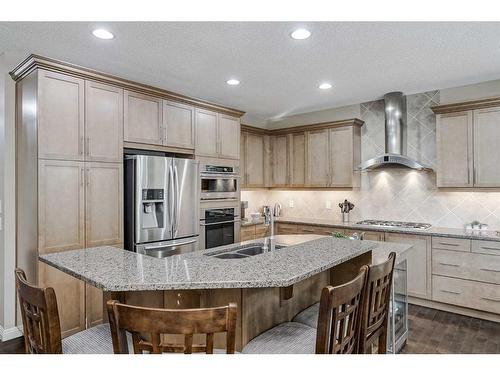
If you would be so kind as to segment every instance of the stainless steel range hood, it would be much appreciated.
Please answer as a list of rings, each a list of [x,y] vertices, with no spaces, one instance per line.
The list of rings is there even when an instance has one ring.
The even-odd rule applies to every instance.
[[[406,167],[419,170],[432,170],[432,168],[406,156],[407,150],[407,127],[406,102],[405,98],[401,92],[394,92],[384,95],[385,111],[385,153],[368,160],[360,164],[358,170],[369,170],[382,167],[391,166],[396,166]]]

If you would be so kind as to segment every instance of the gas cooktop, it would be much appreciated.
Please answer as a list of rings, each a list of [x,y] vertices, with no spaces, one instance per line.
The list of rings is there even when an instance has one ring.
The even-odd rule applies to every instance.
[[[411,229],[424,230],[430,228],[431,224],[426,223],[406,222],[394,221],[372,220],[365,220],[355,223],[361,225],[365,225],[385,227],[390,227],[407,229]]]

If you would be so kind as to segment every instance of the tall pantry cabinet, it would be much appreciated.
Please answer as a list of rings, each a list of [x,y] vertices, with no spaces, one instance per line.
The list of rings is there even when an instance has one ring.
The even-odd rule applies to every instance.
[[[17,182],[18,190],[17,209],[18,240],[17,265],[26,271],[28,279],[41,285],[54,287],[56,292],[63,336],[67,336],[102,321],[102,292],[91,286],[37,260],[38,255],[87,247],[121,244],[123,240],[123,190],[123,89],[114,86],[83,79],[72,75],[37,69],[17,82]]]

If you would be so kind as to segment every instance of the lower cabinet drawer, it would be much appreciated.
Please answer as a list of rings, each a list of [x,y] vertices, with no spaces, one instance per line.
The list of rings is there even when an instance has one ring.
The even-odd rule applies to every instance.
[[[500,257],[492,255],[449,251],[433,249],[432,256],[432,273],[435,275],[447,276],[490,283],[500,284]]]
[[[469,308],[484,311],[500,314],[500,288],[496,285],[483,283],[474,281],[464,280],[434,275],[432,279],[432,299],[436,301]]]
[[[278,223],[277,224],[277,231],[276,229],[277,234],[298,234],[298,227],[296,224]]]
[[[435,249],[451,250],[456,251],[471,252],[471,240],[455,238],[436,237],[432,237],[432,248]]]
[[[328,227],[318,226],[306,225],[302,225],[297,227],[300,234],[311,234],[326,235],[330,235],[335,231],[334,228]]]
[[[495,255],[500,256],[500,242],[493,241],[477,240],[473,240],[472,243],[472,252],[477,253]]]

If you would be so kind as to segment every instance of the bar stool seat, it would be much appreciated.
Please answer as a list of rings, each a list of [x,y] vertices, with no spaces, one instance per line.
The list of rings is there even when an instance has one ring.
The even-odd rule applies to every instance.
[[[318,323],[319,309],[320,305],[319,302],[303,310],[295,316],[292,320],[294,322],[300,323],[306,325],[315,329],[317,329]]]
[[[62,348],[63,354],[113,354],[113,347],[110,328],[109,324],[102,324],[79,332],[68,337],[62,340]]]
[[[242,351],[243,354],[314,354],[316,342],[316,330],[306,325],[295,322],[287,322],[274,327],[256,337],[247,344]]]

